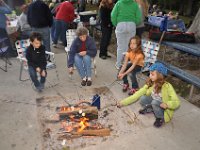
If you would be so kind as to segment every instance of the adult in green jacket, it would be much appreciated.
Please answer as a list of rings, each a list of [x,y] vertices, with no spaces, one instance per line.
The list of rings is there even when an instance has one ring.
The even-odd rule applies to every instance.
[[[180,105],[180,101],[174,89],[171,84],[165,81],[163,77],[167,75],[167,70],[165,66],[160,63],[156,63],[150,67],[150,82],[148,82],[138,91],[133,95],[119,102],[118,106],[125,106],[137,101],[139,99],[140,99],[140,103],[144,108],[139,111],[140,114],[145,114],[151,112],[153,112],[156,118],[156,121],[154,122],[154,126],[159,127],[165,122],[169,122],[172,118],[174,113],[174,110],[178,108]],[[158,87],[160,87],[160,91],[159,89]],[[151,82],[152,84],[149,83]]]
[[[117,41],[117,60],[116,67],[118,70],[121,65],[121,62],[123,57],[123,53],[127,51],[128,49],[128,44],[131,37],[135,36],[136,32],[136,25],[137,25],[141,22],[142,16],[141,11],[138,6],[138,5],[135,1],[131,0],[119,0],[115,5],[111,13],[111,20],[113,25],[116,26],[116,30],[115,30]]]

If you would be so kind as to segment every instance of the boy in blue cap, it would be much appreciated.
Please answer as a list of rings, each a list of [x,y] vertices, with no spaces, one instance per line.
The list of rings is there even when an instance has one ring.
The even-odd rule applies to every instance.
[[[153,112],[156,118],[154,125],[156,127],[160,127],[162,126],[164,122],[168,122],[172,119],[174,112],[174,110],[178,108],[180,105],[180,101],[174,89],[171,84],[166,81],[165,80],[165,79],[167,75],[167,68],[161,63],[154,63],[150,68],[150,73],[149,77],[146,82],[146,84],[138,91],[133,95],[119,102],[118,106],[125,106],[130,104],[140,99],[140,103],[143,108],[139,112],[140,114],[144,114],[148,113]]]

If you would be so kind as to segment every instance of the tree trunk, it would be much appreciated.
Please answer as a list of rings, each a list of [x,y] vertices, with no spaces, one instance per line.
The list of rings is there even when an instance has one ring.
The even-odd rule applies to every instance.
[[[194,18],[193,22],[188,31],[188,32],[192,32],[195,33],[195,37],[197,42],[200,43],[200,8],[197,13],[195,18]]]
[[[184,9],[184,3],[180,3],[179,11],[179,15],[183,15]]]
[[[184,15],[188,16],[191,16],[192,12],[192,8],[194,1],[195,0],[188,0],[187,3],[187,8],[186,6],[187,10],[186,8],[186,14]]]

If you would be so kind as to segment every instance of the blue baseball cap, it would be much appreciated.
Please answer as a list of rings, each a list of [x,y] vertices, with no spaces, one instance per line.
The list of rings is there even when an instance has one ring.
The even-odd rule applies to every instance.
[[[165,76],[167,76],[168,72],[167,67],[161,63],[157,63],[159,62],[155,63],[154,64],[150,66],[149,70],[152,71],[156,71],[164,75]]]

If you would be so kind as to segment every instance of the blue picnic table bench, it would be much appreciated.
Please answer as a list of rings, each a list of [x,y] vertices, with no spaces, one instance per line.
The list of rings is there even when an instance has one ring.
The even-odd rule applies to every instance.
[[[189,98],[191,98],[193,93],[194,87],[195,86],[199,88],[200,88],[200,78],[185,71],[166,62],[164,60],[164,56],[162,61],[158,61],[166,65],[170,73],[183,80],[191,84],[192,84],[190,91]],[[162,41],[162,45],[173,48],[176,50],[178,50],[192,55],[198,57],[200,57],[200,43],[194,43],[192,44],[186,43],[170,42]],[[196,62],[199,63],[200,63],[200,62]]]
[[[160,60],[158,61],[166,65],[170,73],[175,76],[191,84],[192,84],[190,91],[189,99],[190,98],[191,98],[193,93],[194,87],[195,86],[199,88],[200,88],[200,78],[188,72],[170,64],[164,61],[165,56],[166,48],[165,48],[162,60]],[[198,57],[198,61],[199,60],[200,54],[200,43],[187,43],[173,42],[163,41],[163,37],[166,31],[166,29],[165,29],[162,34],[162,36],[159,42],[159,44],[160,44],[168,48],[169,47],[173,48],[176,50],[189,54],[193,56]],[[161,18],[153,17],[155,16],[150,16],[149,20],[144,24],[157,28],[161,27],[159,25],[159,21],[161,21]],[[200,63],[200,60],[199,62],[196,63]]]
[[[195,56],[200,57],[200,43],[191,43],[193,44],[189,43],[185,43],[173,42],[162,41],[162,45],[168,46],[176,49],[177,50],[185,52]]]

